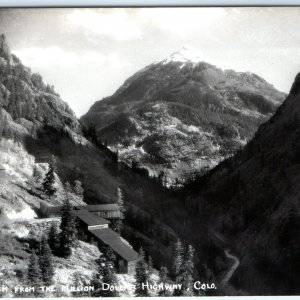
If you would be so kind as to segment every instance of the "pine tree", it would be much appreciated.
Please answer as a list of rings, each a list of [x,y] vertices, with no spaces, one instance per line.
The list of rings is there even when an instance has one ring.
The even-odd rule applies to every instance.
[[[148,269],[149,275],[150,277],[153,272],[153,261],[151,256],[149,254],[148,259]]]
[[[182,275],[183,257],[183,247],[181,241],[178,239],[174,247],[174,259],[173,270],[173,274],[175,281],[176,284],[182,284]],[[175,289],[174,292],[174,296],[178,296],[182,295],[182,290],[178,289]]]
[[[59,254],[60,242],[59,237],[59,233],[57,225],[53,223],[50,228],[48,235],[48,243],[50,247],[52,252],[54,255],[58,255]]]
[[[175,279],[176,277],[176,276],[180,275],[181,268],[183,261],[183,247],[181,242],[180,239],[178,239],[174,246],[174,258],[173,271],[173,275]]]
[[[74,200],[73,190],[69,182],[67,181],[64,186],[65,198],[68,198],[69,200],[69,202],[75,203],[73,202]]]
[[[81,181],[77,180],[75,180],[74,183],[74,193],[82,199],[83,199],[84,189],[83,189]]]
[[[99,277],[101,277],[102,278],[104,274],[103,272],[107,261],[107,258],[103,255],[101,255],[97,262],[98,262],[98,273]]]
[[[167,268],[163,266],[160,268],[159,275],[159,284],[161,284],[165,285],[170,283],[170,280],[168,276],[169,272]],[[160,296],[164,296],[164,297],[172,295],[170,291],[166,289],[163,289],[159,291],[158,295]]]
[[[103,252],[105,256],[107,261],[110,262],[115,268],[116,257],[115,253],[113,251],[110,247],[107,246],[107,248],[106,246]]]
[[[103,276],[101,276],[98,274],[94,274],[91,281],[91,285],[94,287],[94,291],[92,291],[91,296],[94,297],[101,297],[102,295],[102,280]]]
[[[85,277],[80,271],[78,271],[73,273],[73,277],[72,280],[73,286],[77,287],[84,286],[88,286],[89,284],[88,280]],[[91,294],[90,292],[80,291],[74,291],[76,292],[72,292],[72,296],[75,297],[85,296],[86,297],[91,296]]]
[[[108,260],[107,261],[103,270],[103,277],[102,282],[110,285],[111,286],[116,286],[117,284],[117,280],[115,272],[115,269],[112,262]],[[118,291],[109,289],[107,290],[102,290],[102,296],[107,297],[118,297],[119,295]]]
[[[47,241],[47,239],[45,236],[42,238],[39,256],[39,263],[40,269],[42,273],[42,279],[44,284],[47,285],[51,285],[54,274],[54,270],[52,256],[51,250]]]
[[[189,245],[187,253],[183,263],[182,270],[182,295],[185,296],[193,296],[194,294],[193,282],[194,264],[194,251],[193,246]]]
[[[27,279],[29,284],[35,287],[38,287],[41,282],[41,272],[38,258],[34,250],[33,250],[31,254],[29,259],[29,263],[27,273]]]
[[[136,265],[136,272],[135,277],[136,283],[135,296],[142,297],[144,297],[149,296],[149,292],[147,288],[142,286],[144,285],[142,284],[147,284],[147,283],[149,280],[148,266],[145,260],[145,254],[142,248],[141,248],[139,252],[139,260]]]
[[[75,219],[71,213],[72,208],[70,204],[68,191],[66,191],[65,194],[64,205],[63,203],[61,222],[60,227],[61,231],[60,236],[60,256],[66,258],[70,256],[71,254],[71,248],[74,243],[75,238],[77,233]]]
[[[45,175],[42,185],[44,193],[49,197],[49,199],[55,194],[57,190],[55,186],[54,187],[55,181],[55,167],[53,163],[51,162],[49,165],[49,169],[47,173]]]
[[[117,203],[120,209],[122,219],[123,218],[124,218],[125,211],[124,202],[124,198],[122,189],[119,187],[118,186],[117,193]]]
[[[39,187],[41,182],[43,178],[41,173],[38,169],[36,165],[34,165],[33,170],[32,176],[35,184],[36,184],[37,187]]]
[[[117,203],[119,207],[120,213],[120,219],[118,219],[115,223],[116,230],[117,232],[121,232],[125,216],[124,198],[122,190],[120,187],[118,187],[117,192]]]

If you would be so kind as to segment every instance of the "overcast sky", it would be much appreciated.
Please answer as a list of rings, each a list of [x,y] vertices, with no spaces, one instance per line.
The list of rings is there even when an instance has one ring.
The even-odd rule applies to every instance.
[[[9,45],[14,53],[35,72],[39,72],[47,83],[53,84],[64,100],[68,102],[78,116],[84,115],[94,102],[112,94],[132,74],[152,62],[162,60],[184,46],[188,46],[197,49],[205,61],[223,68],[229,68],[239,71],[251,71],[263,77],[281,91],[288,92],[295,76],[300,70],[300,32],[299,28],[300,8],[135,8],[71,9],[20,9],[0,10],[0,32],[5,34]]]

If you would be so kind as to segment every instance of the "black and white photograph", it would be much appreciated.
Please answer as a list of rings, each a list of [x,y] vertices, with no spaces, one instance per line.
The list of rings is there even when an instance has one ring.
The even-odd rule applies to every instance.
[[[300,7],[130,7],[0,8],[0,298],[113,297],[288,296],[300,296],[300,33],[299,29]]]

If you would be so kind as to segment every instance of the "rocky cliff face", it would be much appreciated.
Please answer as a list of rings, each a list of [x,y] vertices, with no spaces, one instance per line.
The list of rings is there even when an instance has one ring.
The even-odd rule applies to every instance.
[[[195,171],[211,168],[243,146],[249,141],[260,124],[264,122],[272,115],[283,100],[284,94],[278,91],[270,84],[256,74],[236,72],[232,70],[223,70],[202,61],[201,57],[191,50],[185,48],[162,61],[148,66],[132,76],[111,96],[95,103],[86,115],[81,118],[86,127],[95,126],[99,138],[103,143],[106,139],[109,146],[115,150],[118,149],[120,158],[130,164],[133,161],[137,161],[156,175],[162,170],[166,173],[172,182],[177,178],[188,177]]]
[[[21,62],[15,55],[11,54],[9,47],[6,43],[4,35],[0,35],[0,129],[2,134],[11,135],[22,135],[26,134],[35,135],[38,129],[42,128],[46,124],[59,129],[66,127],[78,134],[81,129],[78,121],[70,108],[59,96],[54,90],[55,89],[44,83],[40,75],[32,73],[30,69],[24,66]]]

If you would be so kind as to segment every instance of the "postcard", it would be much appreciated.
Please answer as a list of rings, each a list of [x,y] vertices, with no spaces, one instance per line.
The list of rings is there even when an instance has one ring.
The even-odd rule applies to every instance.
[[[297,25],[300,17],[300,7],[148,7],[70,8],[0,8],[0,296],[13,298],[44,297],[110,297],[253,296],[300,295],[300,268],[299,250],[300,244],[300,64],[300,37]]]

